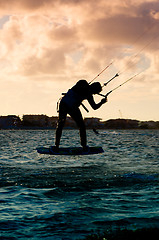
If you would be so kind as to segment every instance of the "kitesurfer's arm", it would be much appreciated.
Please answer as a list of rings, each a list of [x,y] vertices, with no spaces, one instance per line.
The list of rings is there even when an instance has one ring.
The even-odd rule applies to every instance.
[[[102,105],[107,102],[107,98],[103,98],[100,102],[96,104],[94,100],[93,96],[90,96],[88,99],[88,101],[91,106],[94,110],[96,110],[102,106],[100,105]]]

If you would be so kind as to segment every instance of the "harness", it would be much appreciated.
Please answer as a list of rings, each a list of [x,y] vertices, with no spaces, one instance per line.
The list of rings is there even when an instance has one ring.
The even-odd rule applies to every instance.
[[[65,97],[66,93],[62,93],[62,97],[59,98],[57,102],[57,112],[59,112],[59,108],[60,102],[62,99],[64,95]],[[81,104],[80,105],[84,108],[86,112],[90,112],[89,111],[81,101]]]

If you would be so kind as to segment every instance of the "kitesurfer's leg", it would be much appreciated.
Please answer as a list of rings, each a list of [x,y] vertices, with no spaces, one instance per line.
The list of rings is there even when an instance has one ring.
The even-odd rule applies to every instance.
[[[65,105],[65,103],[64,105],[61,101],[59,108],[59,115],[56,131],[55,146],[56,149],[58,150],[60,144],[60,140],[61,138],[62,132],[65,122],[67,114],[67,109]]]
[[[84,121],[81,113],[79,109],[80,108],[77,108],[72,111],[70,111],[68,112],[72,118],[73,118],[76,123],[78,127],[80,132],[80,136],[81,146],[82,146],[84,150],[88,149],[87,145],[86,130]]]

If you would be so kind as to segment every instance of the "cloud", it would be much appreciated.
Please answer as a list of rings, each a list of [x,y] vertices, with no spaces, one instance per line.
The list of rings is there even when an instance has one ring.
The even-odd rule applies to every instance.
[[[4,1],[6,0],[0,0],[0,8],[3,9],[3,12],[8,11],[12,12],[14,11],[18,12],[19,11],[25,10],[27,11],[36,10],[42,8],[44,8],[46,4],[47,5],[51,5],[49,4],[53,5],[54,0],[33,0],[35,1],[29,0],[10,0]],[[56,3],[56,0],[55,1]]]
[[[63,72],[62,69],[63,68],[64,70],[65,64],[65,58],[63,52],[58,49],[50,49],[44,48],[41,52],[40,56],[38,57],[36,54],[31,56],[32,55],[29,55],[20,61],[18,69],[22,72],[21,73],[25,75],[32,75],[47,74],[45,75],[54,74],[52,75]]]
[[[159,19],[159,8],[158,1],[125,1],[114,0],[110,2],[101,0],[97,1],[73,0],[64,1],[60,0],[0,0],[1,15],[5,14],[10,15],[9,20],[3,23],[3,27],[0,31],[0,46],[1,50],[0,55],[0,60],[1,64],[5,62],[8,67],[3,69],[3,73],[12,73],[16,75],[27,76],[40,76],[51,75],[61,79],[61,76],[70,78],[75,75],[88,77],[90,73],[94,73],[100,71],[105,65],[110,63],[114,58],[118,60],[118,64],[117,68],[121,65],[128,66],[132,60],[127,59],[139,51],[138,59],[150,58],[153,65],[156,63],[149,56],[159,49],[158,37]],[[140,61],[133,60],[135,63],[132,69],[133,72]],[[119,63],[119,58],[122,63]]]

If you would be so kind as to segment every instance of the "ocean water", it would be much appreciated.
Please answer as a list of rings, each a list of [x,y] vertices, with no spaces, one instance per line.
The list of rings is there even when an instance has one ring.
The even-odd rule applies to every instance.
[[[103,147],[104,153],[95,155],[81,156],[57,156],[41,155],[36,152],[36,147],[43,146],[49,146],[54,144],[54,130],[0,130],[0,137],[0,239],[49,239],[58,240],[62,239],[69,240],[82,239],[89,234],[96,232],[101,232],[111,228],[121,227],[135,229],[146,227],[159,227],[159,131],[155,130],[125,130],[111,131],[101,130],[99,135],[95,135],[93,131],[88,130],[88,144],[91,146],[97,145]],[[61,142],[61,146],[80,146],[78,130],[64,130]]]

